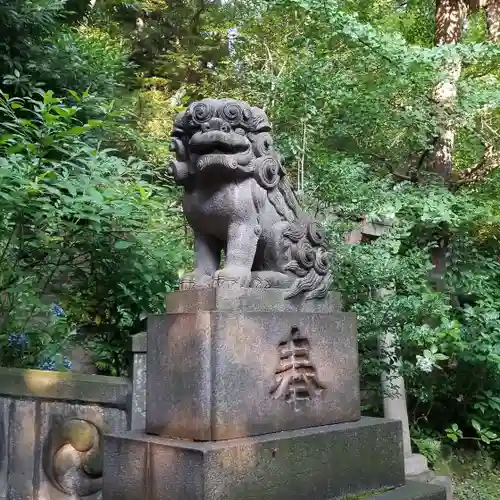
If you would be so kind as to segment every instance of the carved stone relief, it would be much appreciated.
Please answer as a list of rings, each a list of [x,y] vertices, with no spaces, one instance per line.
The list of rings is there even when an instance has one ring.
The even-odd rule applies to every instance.
[[[279,354],[279,362],[275,372],[275,381],[270,391],[271,395],[274,399],[282,399],[293,406],[294,410],[300,410],[300,406],[316,398],[320,397],[326,388],[318,379],[316,368],[311,359],[311,349],[310,344],[307,338],[303,337],[297,327],[293,327],[291,331],[288,339],[280,343],[278,348]]]
[[[49,434],[45,449],[44,468],[46,475],[56,488],[67,495],[81,497],[89,496],[99,491],[102,487],[102,438],[100,430],[91,422],[76,418],[65,419],[61,424],[53,426]]]

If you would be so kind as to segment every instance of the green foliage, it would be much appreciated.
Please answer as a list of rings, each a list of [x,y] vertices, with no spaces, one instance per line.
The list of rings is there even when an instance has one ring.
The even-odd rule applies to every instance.
[[[26,65],[27,71],[47,88],[55,90],[62,89],[87,90],[102,97],[113,96],[125,82],[132,65],[128,60],[129,56],[129,49],[124,39],[113,37],[106,31],[83,23],[75,29],[60,29],[47,41],[47,45],[38,47],[33,49],[32,60]]]
[[[417,448],[419,453],[425,457],[428,461],[431,466],[435,465],[442,457],[442,445],[440,440],[427,437],[421,437],[419,438],[414,438],[413,441]]]
[[[2,298],[0,341],[5,345],[11,332],[30,332],[30,352],[38,352],[38,357],[22,355],[17,361],[29,366],[52,354],[54,345],[62,349],[71,339],[74,327],[86,331],[90,344],[101,341],[96,349],[99,365],[104,372],[118,373],[126,368],[126,340],[129,334],[140,330],[145,313],[161,310],[165,294],[176,281],[184,257],[174,236],[180,223],[176,204],[165,201],[171,196],[168,190],[149,184],[146,180],[149,174],[147,165],[134,158],[122,159],[111,155],[112,151],[102,150],[94,137],[96,129],[106,126],[105,120],[82,122],[76,118],[81,108],[69,105],[50,91],[31,99],[12,98],[0,93],[0,154],[0,176],[2,188],[0,194],[0,247],[2,251],[0,265],[0,287]],[[55,295],[66,313],[65,319],[56,323],[44,314]],[[72,98],[84,103],[84,98],[73,93]]]
[[[65,0],[5,0],[0,7],[0,21],[2,25],[0,44],[2,55],[0,62],[0,81],[11,94],[24,96],[31,94],[41,87],[57,92],[69,89],[81,92],[88,90],[99,93],[100,97],[109,97],[124,80],[130,68],[129,55],[127,45],[123,38],[112,37],[107,31],[87,25],[84,19],[76,26],[69,26],[65,23],[68,13]]]
[[[451,469],[454,486],[454,497],[458,500],[496,500],[498,497],[498,486],[500,479],[498,472],[498,465],[493,458],[484,452],[472,453],[460,453],[451,460]]]

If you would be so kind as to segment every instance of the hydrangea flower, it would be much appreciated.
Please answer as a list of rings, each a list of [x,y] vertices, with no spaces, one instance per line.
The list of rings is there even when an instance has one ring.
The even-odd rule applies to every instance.
[[[55,304],[53,304],[52,309],[53,314],[56,316],[60,317],[64,317],[65,316],[65,312],[64,311],[59,305]]]
[[[39,362],[38,368],[42,370],[55,371],[56,369],[56,364],[54,360],[52,359],[44,359],[40,364]]]
[[[28,338],[25,333],[21,333],[15,332],[17,333],[13,333],[9,334],[8,339],[8,343],[9,347],[22,348],[27,346],[28,344]]]
[[[433,371],[434,365],[433,360],[423,356],[418,355],[416,356],[417,360],[416,365],[420,370],[424,372],[429,373]]]
[[[38,366],[38,368],[42,370],[55,371],[57,370],[56,363],[54,359],[46,358],[40,362]],[[64,357],[63,361],[63,365],[66,369],[71,370],[72,368],[72,363],[70,359]]]

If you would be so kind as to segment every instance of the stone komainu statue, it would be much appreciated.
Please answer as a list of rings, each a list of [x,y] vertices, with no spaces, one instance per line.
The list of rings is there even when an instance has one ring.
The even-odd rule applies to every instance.
[[[273,146],[270,123],[264,111],[239,101],[206,99],[191,104],[188,110],[179,114],[175,120],[172,135],[172,147],[176,155],[171,170],[176,182],[185,187],[183,202],[184,214],[194,231],[195,245],[195,270],[181,278],[181,289],[216,286],[257,287],[262,288],[288,288],[287,299],[303,293],[307,299],[324,297],[327,293],[331,276],[329,270],[329,255],[324,236],[316,222],[302,211]],[[223,251],[225,265],[219,270]]]

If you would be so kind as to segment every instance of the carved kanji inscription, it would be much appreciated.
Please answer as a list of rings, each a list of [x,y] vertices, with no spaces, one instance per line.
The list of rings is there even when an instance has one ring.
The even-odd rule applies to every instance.
[[[320,397],[326,387],[318,380],[317,371],[311,359],[311,351],[310,344],[307,338],[303,337],[297,327],[292,327],[289,338],[279,344],[278,348],[279,354],[279,363],[275,373],[275,381],[270,391],[271,396],[275,399],[283,399],[294,407],[296,411],[300,410],[300,406],[316,398]]]

